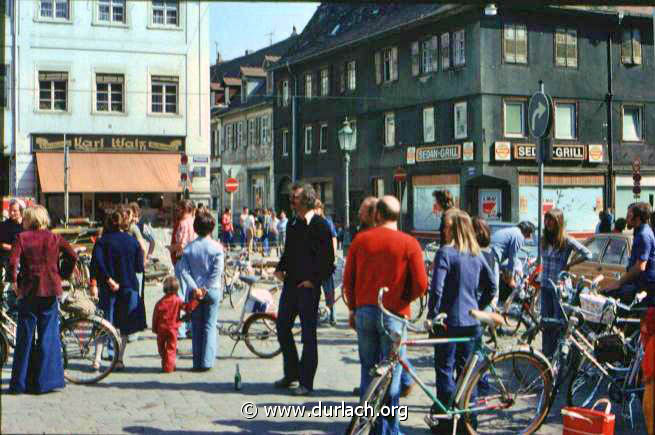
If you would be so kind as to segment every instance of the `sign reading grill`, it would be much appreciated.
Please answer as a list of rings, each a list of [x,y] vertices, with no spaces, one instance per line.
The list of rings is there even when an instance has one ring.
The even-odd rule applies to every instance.
[[[447,145],[428,147],[417,148],[416,153],[416,163],[424,162],[458,160],[461,158],[461,144],[456,144],[454,145]]]

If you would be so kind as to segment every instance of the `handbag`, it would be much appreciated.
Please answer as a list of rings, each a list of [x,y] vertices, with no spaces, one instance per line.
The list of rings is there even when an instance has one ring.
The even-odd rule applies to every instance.
[[[612,363],[624,361],[626,359],[626,355],[623,338],[620,334],[609,334],[598,337],[595,343],[594,350],[594,354],[597,360],[602,363]]]
[[[83,289],[72,288],[62,302],[61,306],[62,310],[84,317],[88,317],[94,314],[96,310],[96,306],[95,303]]]
[[[563,435],[613,435],[615,427],[615,415],[610,413],[611,409],[611,402],[607,399],[598,399],[590,409],[578,407],[565,407],[561,412],[563,416]],[[598,411],[593,408],[604,402],[606,406],[604,411]]]

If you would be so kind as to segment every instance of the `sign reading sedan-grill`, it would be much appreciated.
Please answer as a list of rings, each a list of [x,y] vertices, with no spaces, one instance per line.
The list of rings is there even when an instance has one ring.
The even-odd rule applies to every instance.
[[[546,94],[537,91],[530,100],[528,110],[528,120],[531,134],[538,139],[547,136],[550,124],[551,116],[550,101]]]
[[[427,147],[423,147],[416,149],[416,163],[423,162],[453,160],[459,160],[461,157],[461,144],[456,144],[454,145],[450,145]]]

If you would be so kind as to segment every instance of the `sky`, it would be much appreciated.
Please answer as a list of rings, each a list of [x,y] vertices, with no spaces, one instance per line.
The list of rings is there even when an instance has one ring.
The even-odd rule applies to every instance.
[[[211,64],[215,63],[217,44],[223,60],[229,60],[244,55],[246,49],[254,51],[270,45],[272,32],[272,42],[276,43],[290,36],[294,25],[295,25],[299,34],[311,17],[320,3],[256,2],[217,2],[210,3],[210,36]]]

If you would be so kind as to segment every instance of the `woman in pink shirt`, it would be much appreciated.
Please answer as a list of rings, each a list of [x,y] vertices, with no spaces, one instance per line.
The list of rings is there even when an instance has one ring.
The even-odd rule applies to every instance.
[[[187,244],[196,239],[197,236],[193,228],[195,208],[192,201],[187,199],[183,199],[178,204],[176,208],[176,220],[173,231],[170,248],[171,257],[174,267],[182,256],[183,251]],[[178,336],[184,338],[187,334],[187,329],[190,334],[190,328],[187,323],[182,323],[178,331]],[[178,295],[183,301],[187,302],[187,296],[181,286]],[[177,266],[175,272],[177,278],[180,279]]]

